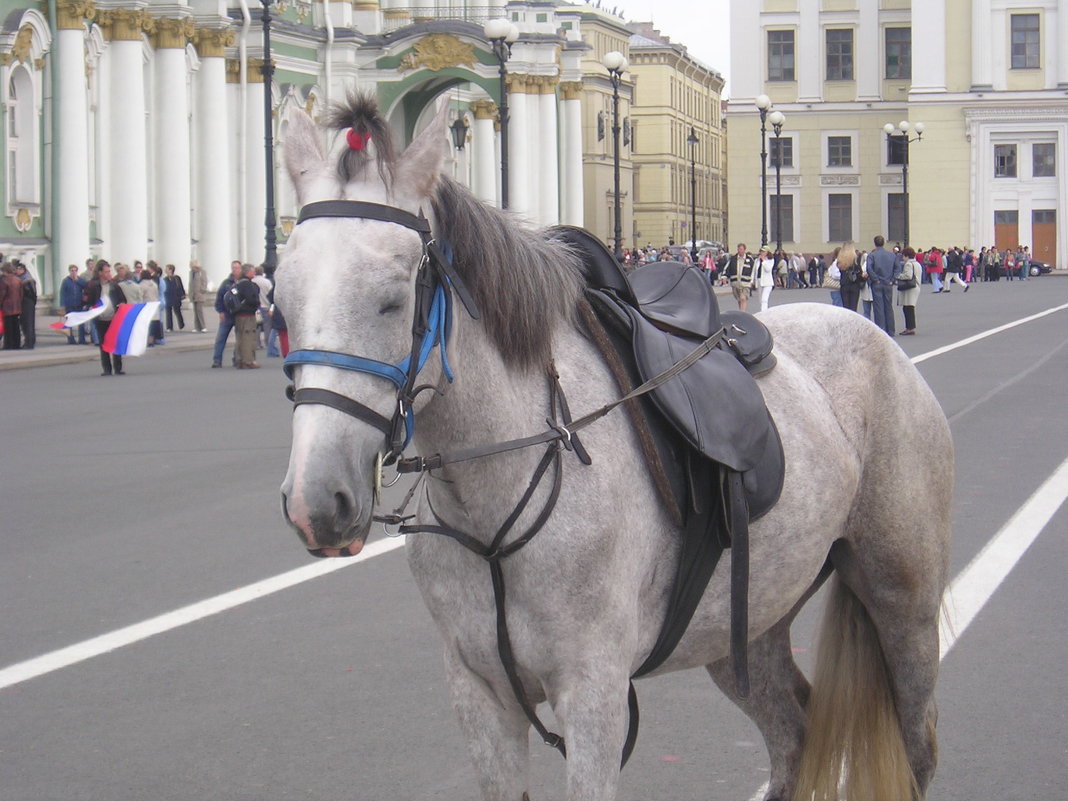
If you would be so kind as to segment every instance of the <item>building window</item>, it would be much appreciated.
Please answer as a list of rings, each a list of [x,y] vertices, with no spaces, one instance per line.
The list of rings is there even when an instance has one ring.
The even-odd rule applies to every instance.
[[[1007,144],[1003,145],[996,145],[994,150],[995,160],[995,178],[1013,178],[1017,177],[1017,146],[1014,144]]]
[[[888,198],[887,236],[890,241],[905,242],[905,223],[906,205],[904,193],[889,193]]]
[[[1019,214],[1018,210],[1005,210],[997,211],[994,212],[994,220],[995,226],[1002,225],[1010,225],[1017,226],[1019,221]]]
[[[1055,225],[1056,221],[1056,210],[1052,209],[1039,210],[1037,209],[1032,211],[1032,225]]]
[[[911,79],[911,28],[906,27],[902,28],[885,28],[885,79]]]
[[[792,137],[773,137],[769,143],[769,153],[770,159],[769,164],[773,167],[777,164],[781,167],[793,167],[793,141]]]
[[[852,208],[852,194],[829,194],[828,199],[828,229],[829,241],[848,241],[853,239]]]
[[[775,242],[794,242],[793,205],[793,195],[780,195],[770,195],[770,206],[771,232],[770,239]],[[778,228],[777,217],[781,222],[781,236]],[[780,205],[776,209],[776,199]]]
[[[1036,69],[1040,67],[1040,30],[1038,14],[1012,14],[1011,19],[1011,69]]]
[[[826,36],[827,80],[853,80],[854,75],[853,66],[853,29],[827,29]]]
[[[900,166],[905,164],[908,145],[906,135],[892,135],[887,138],[887,166]]]
[[[852,166],[851,148],[851,137],[847,136],[829,136],[827,140],[828,155],[827,156],[827,166],[832,167],[848,167]]]
[[[40,122],[34,107],[34,87],[30,72],[25,67],[19,66],[11,71],[8,88],[6,124],[7,174],[7,203],[39,203],[37,175],[37,155],[39,146]]]
[[[768,81],[795,81],[794,31],[790,30],[768,31]]]
[[[1056,177],[1055,152],[1055,145],[1052,143],[1037,143],[1032,145],[1032,157],[1033,177]]]

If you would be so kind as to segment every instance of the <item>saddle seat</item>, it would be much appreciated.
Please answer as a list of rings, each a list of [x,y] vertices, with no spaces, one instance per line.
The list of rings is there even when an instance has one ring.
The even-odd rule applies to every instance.
[[[639,382],[652,378],[682,359],[722,327],[724,336],[717,348],[649,394],[658,414],[694,452],[741,474],[751,520],[763,515],[775,502],[781,490],[784,470],[781,442],[754,377],[773,369],[775,362],[771,333],[756,317],[740,311],[720,312],[711,284],[699,269],[676,262],[654,262],[625,274],[610,251],[595,237],[583,229],[561,226],[553,229],[553,236],[569,243],[580,254],[587,281],[586,297],[611,336],[620,356]],[[681,469],[678,458],[664,459],[666,469]]]

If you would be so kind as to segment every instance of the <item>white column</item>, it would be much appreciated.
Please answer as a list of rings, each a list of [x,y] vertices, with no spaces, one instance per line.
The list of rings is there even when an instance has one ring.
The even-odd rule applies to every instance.
[[[541,94],[530,96],[537,99],[538,117],[538,143],[535,151],[539,157],[538,180],[538,225],[554,225],[560,223],[559,192],[559,182],[557,104],[554,82],[546,81],[540,86]]]
[[[766,61],[766,34],[761,24],[761,4],[756,2],[730,2],[729,6],[731,39],[731,63],[732,101],[742,105],[746,99],[750,100],[763,92],[763,78]]]
[[[581,114],[581,83],[561,84],[561,126],[562,156],[560,160],[560,173],[564,182],[561,205],[561,223],[580,226],[584,226],[584,209]]]
[[[198,34],[197,43],[200,65],[196,78],[196,125],[198,193],[196,204],[198,241],[197,257],[210,280],[218,285],[229,272],[229,264],[234,256],[230,219],[232,209],[230,177],[232,173],[229,146],[233,133],[230,123],[231,113],[227,106],[224,45],[233,38],[231,32],[219,30],[201,30]]]
[[[532,164],[531,153],[532,149],[531,124],[527,101],[529,96],[524,91],[511,91],[512,87],[521,89],[526,87],[526,76],[510,76],[508,82],[509,86],[508,99],[509,120],[508,125],[509,199],[509,209],[532,219],[536,216],[536,206],[532,203],[531,182],[530,178]]]
[[[55,111],[57,123],[57,138],[55,144],[55,168],[61,179],[61,190],[56,198],[56,225],[54,236],[53,270],[56,275],[65,275],[68,264],[77,264],[80,271],[89,255],[89,186],[87,138],[88,113],[84,41],[84,22],[82,17],[73,15],[69,6],[60,6],[57,35],[54,51],[54,67],[57,71]]]
[[[879,25],[879,4],[860,2],[859,23],[855,31],[855,59],[854,66],[857,83],[857,101],[880,101],[883,75],[883,49],[880,45],[880,37],[884,35]]]
[[[820,23],[820,0],[800,0],[799,26],[795,33],[795,72],[798,84],[798,102],[820,102],[823,98],[823,79],[826,57],[824,31]],[[763,38],[757,51],[764,58],[757,72],[764,75],[767,68],[767,32],[763,30]]]
[[[494,123],[497,113],[496,104],[488,100],[478,100],[469,105],[474,118],[471,147],[473,166],[473,181],[472,190],[477,197],[488,203],[498,205],[497,184],[498,169],[496,155]]]
[[[180,270],[185,270],[191,256],[191,214],[190,155],[186,44],[194,29],[190,20],[158,19],[157,24],[156,81],[156,115],[153,148],[157,179],[155,185],[155,236],[154,257],[160,265],[173,264]]]
[[[107,258],[112,262],[130,263],[146,259],[148,222],[147,160],[144,77],[144,56],[139,13],[120,10],[111,13],[123,16],[111,24],[110,94],[111,116],[107,134],[110,147],[110,194],[107,201],[112,219]]]
[[[248,74],[246,116],[246,150],[243,155],[246,165],[246,179],[244,244],[241,259],[255,265],[261,263],[265,255],[265,237],[266,191],[264,137],[264,87],[261,62],[250,60]]]
[[[970,84],[972,89],[992,89],[992,61],[991,57],[992,33],[991,0],[972,0],[972,7],[971,68],[972,72]],[[913,51],[917,59],[922,58],[922,54],[913,47]]]
[[[913,76],[910,94],[946,92],[946,0],[924,0],[913,5],[912,10],[912,52],[918,56],[913,59]]]

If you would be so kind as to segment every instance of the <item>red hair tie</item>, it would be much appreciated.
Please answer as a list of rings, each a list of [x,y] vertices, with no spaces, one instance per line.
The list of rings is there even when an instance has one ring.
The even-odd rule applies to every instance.
[[[361,151],[366,147],[371,138],[371,133],[362,134],[357,132],[354,128],[350,128],[346,136],[348,145],[352,150]]]

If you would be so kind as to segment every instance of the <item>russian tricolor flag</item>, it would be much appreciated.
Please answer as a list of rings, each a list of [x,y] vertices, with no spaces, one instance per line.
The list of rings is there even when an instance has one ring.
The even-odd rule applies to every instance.
[[[95,305],[86,310],[70,312],[65,315],[62,321],[52,323],[50,327],[57,330],[63,330],[75,328],[90,321],[101,314],[105,309],[105,302],[101,298]]]
[[[126,356],[140,356],[147,350],[149,323],[156,317],[160,304],[159,300],[143,303],[119,305],[101,347],[105,352]]]

